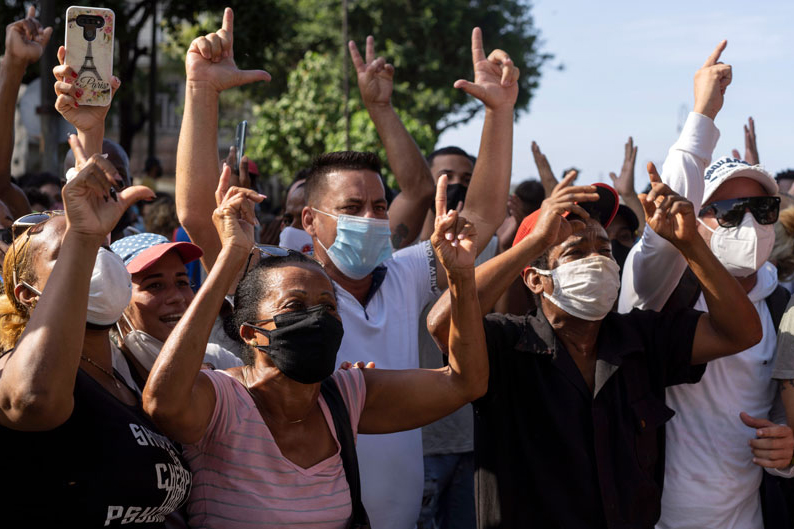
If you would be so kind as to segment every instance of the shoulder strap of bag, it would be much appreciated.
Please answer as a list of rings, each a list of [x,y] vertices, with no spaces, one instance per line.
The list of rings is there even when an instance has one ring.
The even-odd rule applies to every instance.
[[[765,300],[769,311],[773,320],[776,332],[779,332],[779,328],[781,321],[789,302],[791,295],[785,287],[778,285],[774,291]]]
[[[365,529],[370,527],[368,516],[361,500],[361,490],[356,448],[348,411],[337,385],[332,377],[328,377],[321,384],[321,393],[327,405],[332,416],[336,433],[340,446],[340,452],[346,477],[350,490],[353,512],[350,527]]]

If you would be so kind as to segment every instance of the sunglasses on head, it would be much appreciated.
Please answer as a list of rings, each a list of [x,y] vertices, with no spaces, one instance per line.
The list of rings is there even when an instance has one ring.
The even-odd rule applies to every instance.
[[[39,213],[30,213],[19,218],[14,221],[11,228],[11,244],[23,233],[27,231],[27,238],[23,244],[23,247],[29,240],[30,235],[37,233],[33,229],[53,217],[64,215],[64,211],[61,210],[47,211]],[[17,250],[16,245],[12,245],[14,251],[12,276],[14,288],[18,283],[18,274]]]
[[[245,265],[243,277],[248,273],[253,256],[258,253],[260,262],[265,259],[276,257],[285,257],[291,255],[303,255],[299,252],[291,249],[273,245],[259,244],[255,244],[250,253]]]
[[[757,196],[731,199],[714,202],[703,207],[697,215],[703,217],[712,213],[721,227],[735,227],[741,224],[745,214],[749,210],[759,224],[765,225],[772,224],[777,221],[779,212],[780,198],[775,196]]]

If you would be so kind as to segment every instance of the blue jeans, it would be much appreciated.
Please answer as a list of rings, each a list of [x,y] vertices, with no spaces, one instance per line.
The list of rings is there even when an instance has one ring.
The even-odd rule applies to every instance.
[[[416,529],[476,529],[474,490],[474,452],[467,453],[424,456],[425,485],[421,511]]]

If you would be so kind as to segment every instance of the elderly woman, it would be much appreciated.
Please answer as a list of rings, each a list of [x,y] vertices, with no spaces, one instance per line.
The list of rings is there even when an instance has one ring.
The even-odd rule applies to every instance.
[[[176,447],[160,433],[143,412],[138,395],[122,381],[112,368],[109,331],[129,302],[131,282],[121,260],[104,246],[108,234],[129,205],[152,194],[147,188],[137,186],[117,191],[117,174],[108,161],[96,154],[87,160],[75,135],[69,138],[81,168],[78,175],[63,188],[65,215],[35,214],[19,220],[4,265],[4,309],[0,315],[0,334],[4,342],[15,346],[0,358],[0,444],[9,456],[2,458],[0,494],[6,506],[3,523],[10,527],[56,527],[67,523],[83,527],[118,526],[134,522],[138,527],[163,527],[165,518],[184,502],[190,489],[191,477]]]
[[[195,477],[188,508],[190,526],[231,528],[300,523],[315,528],[348,528],[352,515],[358,524],[365,518],[357,488],[357,465],[350,461],[354,433],[386,433],[416,428],[448,414],[483,394],[487,385],[487,358],[473,275],[476,235],[472,226],[454,212],[444,214],[446,177],[439,179],[437,218],[432,243],[448,274],[453,308],[449,365],[442,369],[393,371],[373,369],[333,370],[343,332],[332,282],[320,264],[299,253],[282,249],[250,252],[254,241],[240,225],[254,222],[252,203],[262,199],[252,191],[233,188],[223,193],[230,171],[224,168],[213,218],[223,248],[202,289],[167,341],[151,373],[144,391],[144,407],[156,423],[172,438],[184,444],[184,451]],[[233,317],[249,355],[245,366],[224,371],[200,371],[202,357],[212,323],[225,293],[252,254],[262,259],[239,281]],[[333,394],[341,395],[346,424],[336,421]]]
[[[188,242],[171,242],[164,236],[152,233],[142,233],[124,237],[111,244],[110,249],[120,256],[132,278],[132,295],[129,303],[117,325],[119,346],[132,378],[139,387],[143,387],[151,369],[164,343],[193,300],[194,296],[185,265],[202,257],[202,251],[198,246]],[[211,343],[205,352],[204,363],[213,368],[223,369],[242,365],[242,361],[231,353]]]

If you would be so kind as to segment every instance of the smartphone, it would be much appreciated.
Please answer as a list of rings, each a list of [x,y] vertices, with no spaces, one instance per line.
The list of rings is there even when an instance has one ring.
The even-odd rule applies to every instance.
[[[65,62],[78,74],[74,83],[83,91],[77,101],[80,105],[93,106],[108,106],[111,100],[111,80],[113,65],[115,14],[111,9],[95,7],[71,6],[66,10],[66,22],[65,43],[66,51]]]
[[[246,120],[244,120],[237,124],[235,141],[236,153],[236,171],[238,175],[240,171],[240,163],[243,156],[244,156],[248,124]]]

